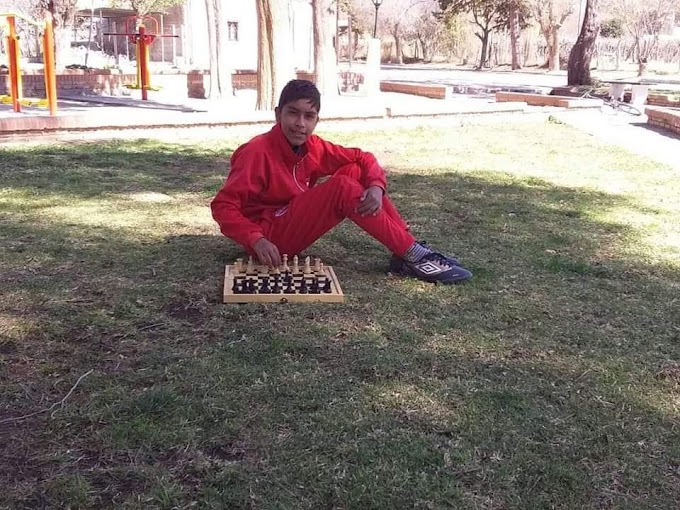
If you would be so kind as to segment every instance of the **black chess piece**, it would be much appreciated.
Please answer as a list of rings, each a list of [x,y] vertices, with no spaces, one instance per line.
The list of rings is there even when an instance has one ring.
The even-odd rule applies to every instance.
[[[298,291],[301,294],[307,294],[308,292],[308,287],[305,278],[302,278]]]
[[[311,282],[310,289],[310,293],[314,294],[318,294],[320,293],[319,282],[318,278],[314,277]]]
[[[234,279],[232,289],[232,293],[235,294],[239,294],[240,292],[240,287],[237,279]]]
[[[290,280],[288,280],[286,288],[284,289],[284,293],[287,294],[294,294],[295,292],[295,290],[293,286],[293,282],[291,278]]]
[[[269,277],[265,277],[262,281],[260,286],[259,293],[264,294],[270,294],[271,290],[269,286]]]
[[[332,292],[331,287],[331,283],[330,279],[326,279],[325,283],[323,287],[323,292],[326,293],[330,293]]]
[[[252,279],[249,279],[248,282],[248,293],[251,294],[256,294],[257,292],[256,284],[256,280]]]

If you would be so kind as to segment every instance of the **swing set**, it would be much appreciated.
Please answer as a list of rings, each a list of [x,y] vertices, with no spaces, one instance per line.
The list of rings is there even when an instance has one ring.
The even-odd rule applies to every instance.
[[[56,77],[53,24],[51,18],[43,22],[36,21],[16,13],[0,13],[0,31],[7,32],[6,43],[8,57],[9,79],[9,96],[0,96],[0,101],[12,104],[14,112],[21,113],[22,106],[43,105],[46,101],[51,115],[57,115],[57,100]],[[46,95],[46,100],[23,98],[23,91],[21,70],[19,38],[16,28],[17,18],[37,27],[42,31],[42,41],[44,61],[44,75]]]

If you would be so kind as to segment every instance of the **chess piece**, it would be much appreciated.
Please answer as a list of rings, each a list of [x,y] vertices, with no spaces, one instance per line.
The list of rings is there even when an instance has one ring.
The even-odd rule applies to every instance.
[[[314,262],[314,269],[316,273],[321,272],[322,268],[322,266],[321,261],[319,257],[315,257]]]
[[[293,258],[293,267],[292,272],[295,274],[299,273],[298,257],[296,254]]]
[[[235,294],[236,294],[240,293],[240,289],[239,284],[237,279],[234,279],[232,288],[232,292]]]
[[[246,273],[252,273],[254,269],[252,256],[249,256],[246,269]]]
[[[289,280],[288,280],[286,288],[284,289],[284,293],[287,294],[294,294],[295,292],[295,290],[293,286],[293,280],[291,279]]]
[[[314,278],[311,283],[310,289],[310,293],[314,294],[318,294],[320,293],[319,282],[318,277],[314,277]]]
[[[307,256],[304,261],[304,266],[303,273],[306,274],[307,274],[311,273],[310,258],[311,257]]]
[[[265,277],[262,281],[260,286],[259,293],[264,294],[270,294],[271,290],[269,286],[269,277]]]
[[[303,278],[300,283],[300,285],[298,291],[301,294],[306,294],[308,293],[308,289],[305,278]]]
[[[237,258],[235,264],[234,263],[235,269],[236,274],[244,272],[243,271],[243,259],[241,258]]]
[[[331,280],[327,278],[323,288],[323,292],[326,293],[330,293],[332,292],[331,287]]]
[[[288,265],[288,256],[289,255],[285,254],[283,256],[283,262],[281,270],[282,272],[286,273],[290,271],[290,269]]]

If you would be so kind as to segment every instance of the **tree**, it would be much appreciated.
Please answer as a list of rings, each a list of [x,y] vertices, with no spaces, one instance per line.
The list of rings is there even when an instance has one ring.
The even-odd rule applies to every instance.
[[[281,91],[287,82],[295,76],[293,59],[291,22],[292,6],[289,0],[256,0],[258,23],[258,83],[256,109],[261,110],[273,110]]]
[[[613,0],[611,13],[615,19],[620,20],[624,29],[634,40],[635,53],[638,66],[638,75],[642,76],[646,71],[647,63],[652,53],[658,44],[660,34],[665,22],[671,18],[680,8],[680,0],[647,0],[643,2],[638,0]]]
[[[439,20],[437,15],[439,10],[438,2],[434,0],[424,0],[412,5],[407,30],[407,36],[412,37],[421,48],[423,61],[430,62],[437,50],[441,42],[445,25]]]
[[[574,86],[585,85],[592,85],[592,78],[590,72],[590,67],[592,58],[600,28],[600,23],[598,14],[599,0],[586,0],[586,4],[583,22],[578,38],[570,53],[568,68],[568,85]]]
[[[228,25],[224,16],[225,10],[222,6],[221,0],[205,0],[207,19],[208,35],[210,58],[210,86],[209,99],[217,99],[233,95],[232,78],[232,74],[231,69],[228,65],[227,35],[225,31]]]
[[[520,15],[518,1],[512,1],[509,6],[509,17],[508,21],[511,43],[511,66],[512,70],[516,70],[521,69],[522,65],[519,58],[520,50],[520,30],[519,17]]]
[[[55,61],[57,69],[62,69],[67,65],[67,61],[71,44],[71,29],[74,24],[77,0],[38,0],[36,9],[41,17],[46,18],[48,14],[52,17],[54,29],[55,47]]]
[[[403,41],[406,23],[406,16],[410,2],[394,2],[390,3],[384,2],[379,11],[380,15],[380,26],[388,32],[392,37],[394,41],[395,53],[394,63],[403,64]]]
[[[479,63],[477,68],[480,69],[487,65],[490,33],[508,25],[510,6],[508,0],[438,0],[442,11],[447,11],[452,14],[469,13],[473,16],[473,22],[479,29],[474,33],[480,40],[482,45]]]
[[[333,33],[331,30],[330,23],[335,21],[335,12],[332,6],[333,0],[312,0],[313,22],[314,58],[314,68],[316,76],[316,83],[319,90],[323,96],[337,95],[338,91],[337,78],[337,63],[336,51],[333,45]]]
[[[623,26],[622,21],[618,19],[612,18],[605,21],[601,24],[600,35],[605,38],[620,39],[624,34]]]
[[[532,12],[539,25],[541,32],[545,39],[548,50],[548,69],[551,71],[559,70],[560,66],[559,57],[559,31],[566,20],[574,13],[575,5],[572,0],[530,0]]]

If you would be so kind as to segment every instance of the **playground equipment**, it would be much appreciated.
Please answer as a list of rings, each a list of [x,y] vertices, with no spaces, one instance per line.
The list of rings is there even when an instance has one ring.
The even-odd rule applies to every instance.
[[[137,83],[135,88],[141,89],[142,100],[148,100],[148,90],[153,89],[151,83],[149,47],[154,42],[157,37],[165,37],[169,38],[178,37],[175,35],[163,35],[158,32],[158,21],[152,16],[131,16],[126,19],[125,27],[126,31],[123,33],[108,33],[103,35],[120,36],[127,36],[130,42],[136,45],[137,73]],[[155,33],[147,33],[145,21],[152,21],[155,25]],[[135,28],[130,29],[130,22],[137,27],[135,32]]]
[[[18,18],[43,30],[44,79],[47,101],[51,115],[56,115],[57,111],[56,77],[54,47],[54,36],[52,19],[50,18],[43,22],[39,22],[15,13],[0,13],[0,20],[6,20],[6,26],[2,27],[8,34],[6,40],[8,51],[10,87],[10,94],[9,98],[15,112],[21,112],[22,104],[27,102],[23,97],[22,80],[21,76],[19,39],[16,28],[16,22]]]

